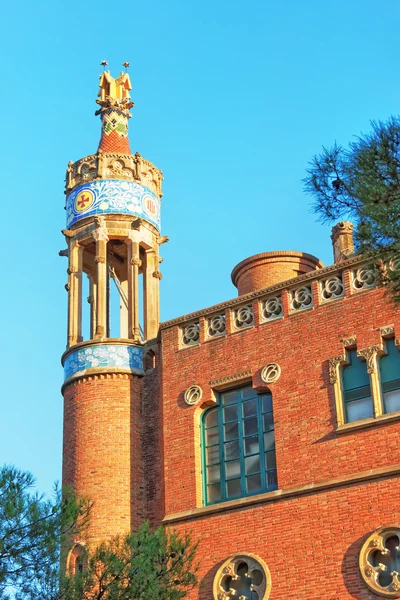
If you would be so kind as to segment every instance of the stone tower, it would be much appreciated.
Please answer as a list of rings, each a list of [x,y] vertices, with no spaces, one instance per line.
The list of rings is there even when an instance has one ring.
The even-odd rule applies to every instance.
[[[140,405],[144,372],[143,361],[156,337],[159,325],[160,244],[168,239],[160,237],[160,206],[162,173],[150,162],[137,154],[131,154],[128,136],[128,121],[133,103],[130,99],[131,84],[128,73],[123,72],[115,79],[105,70],[100,78],[97,116],[101,117],[101,138],[97,152],[68,165],[66,177],[66,228],[63,232],[69,248],[61,253],[68,256],[68,325],[67,348],[62,357],[65,374],[63,387],[64,415],[63,483],[94,502],[88,540],[92,542],[129,531],[137,526],[144,516],[143,481],[143,452],[141,442]],[[119,335],[110,338],[110,288],[114,284],[119,294]],[[84,284],[89,286],[88,306],[83,295]],[[88,325],[83,333],[82,320],[84,311]]]

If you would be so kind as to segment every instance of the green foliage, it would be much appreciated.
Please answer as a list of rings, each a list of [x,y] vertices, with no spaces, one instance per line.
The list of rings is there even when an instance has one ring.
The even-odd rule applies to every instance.
[[[89,502],[78,501],[73,493],[64,494],[63,499],[59,488],[55,486],[53,498],[47,499],[33,491],[34,479],[30,473],[22,472],[11,466],[3,466],[0,470],[0,600],[15,598],[19,600],[37,600],[41,599],[54,600],[59,598],[60,539],[78,532],[86,525],[90,508]]]
[[[366,135],[362,135],[346,148],[335,145],[331,149],[324,148],[320,154],[313,157],[305,179],[305,189],[314,199],[314,209],[324,222],[348,217],[355,222],[355,239],[358,251],[370,255],[380,266],[381,283],[386,284],[396,300],[400,302],[400,117],[392,117],[386,122],[372,122],[372,132]]]
[[[194,562],[197,544],[193,544],[189,535],[180,535],[174,531],[166,531],[162,526],[152,532],[147,522],[140,527],[138,531],[123,537],[119,537],[100,545],[93,553],[88,555],[84,572],[72,578],[72,584],[66,586],[67,592],[65,596],[66,600],[177,600],[184,597],[197,584],[196,569]]]

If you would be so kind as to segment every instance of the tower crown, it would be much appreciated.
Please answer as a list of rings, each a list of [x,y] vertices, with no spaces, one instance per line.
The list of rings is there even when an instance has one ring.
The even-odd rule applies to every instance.
[[[101,152],[119,152],[127,154],[131,154],[128,136],[128,120],[131,116],[129,110],[134,106],[134,102],[131,101],[129,92],[132,88],[128,73],[121,72],[119,77],[114,79],[111,75],[109,71],[104,71],[100,78],[98,98],[96,101],[101,107],[96,111],[95,115],[101,115],[102,125],[102,133],[98,150]]]

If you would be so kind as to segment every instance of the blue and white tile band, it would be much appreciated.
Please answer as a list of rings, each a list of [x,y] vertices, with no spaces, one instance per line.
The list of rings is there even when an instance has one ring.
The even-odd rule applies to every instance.
[[[143,351],[141,347],[129,345],[114,344],[102,344],[100,345],[91,345],[87,347],[80,348],[72,352],[65,358],[64,367],[65,380],[74,375],[83,374],[87,369],[100,368],[108,368],[113,367],[130,370],[143,370]]]
[[[89,182],[76,188],[66,198],[66,223],[67,229],[79,220],[92,215],[115,214],[125,214],[139,217],[151,223],[160,231],[160,200],[157,195],[142,185],[129,181],[109,179]]]

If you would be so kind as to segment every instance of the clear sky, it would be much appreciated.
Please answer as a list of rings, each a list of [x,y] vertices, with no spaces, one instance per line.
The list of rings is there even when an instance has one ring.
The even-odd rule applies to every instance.
[[[130,124],[130,145],[164,171],[163,232],[171,241],[162,247],[161,315],[163,321],[236,296],[229,274],[235,265],[249,255],[278,248],[310,252],[329,265],[332,261],[329,227],[318,224],[300,183],[309,160],[324,145],[349,142],[355,134],[368,131],[370,119],[384,119],[399,112],[400,100],[398,39],[400,6],[397,0],[312,0],[277,2],[266,0],[202,0],[157,0],[118,2],[22,0],[3,4],[0,46],[2,61],[0,179],[2,220],[0,250],[2,261],[1,307],[2,329],[1,359],[0,460],[34,472],[43,491],[61,476],[62,412],[60,357],[66,345],[66,260],[57,254],[66,245],[60,231],[65,225],[63,182],[68,161],[96,152],[100,131],[100,119],[94,116],[100,61],[106,59],[114,76],[124,61],[131,61],[132,97],[136,104]]]

